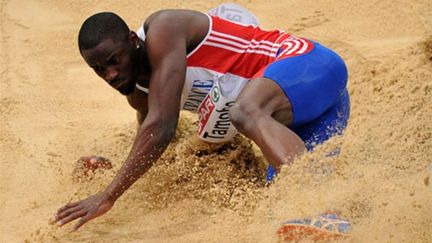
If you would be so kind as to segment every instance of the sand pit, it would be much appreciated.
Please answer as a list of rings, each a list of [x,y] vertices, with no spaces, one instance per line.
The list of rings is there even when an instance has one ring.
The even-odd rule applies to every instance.
[[[175,140],[158,163],[125,194],[108,214],[89,223],[77,233],[69,233],[70,226],[59,228],[47,223],[57,209],[69,200],[76,200],[103,189],[115,173],[94,174],[92,181],[74,181],[72,175],[74,161],[84,155],[100,155],[109,158],[117,170],[128,154],[136,128],[134,113],[125,100],[96,76],[85,64],[79,55],[76,38],[81,22],[91,14],[104,10],[118,12],[135,30],[151,12],[165,8],[188,8],[205,11],[222,2],[218,1],[119,1],[87,1],[61,2],[50,0],[25,1],[15,0],[0,2],[0,71],[2,78],[0,86],[0,242],[276,242],[275,232],[284,220],[314,215],[329,209],[336,209],[353,223],[354,230],[348,242],[432,242],[432,234],[432,100],[432,5],[430,1],[416,0],[407,2],[383,1],[316,1],[310,0],[270,1],[234,1],[253,11],[266,29],[279,28],[316,40],[336,50],[347,62],[350,76],[348,87],[351,97],[351,118],[344,137],[334,139],[282,171],[276,182],[269,188],[264,188],[263,159],[251,142],[241,137],[226,145],[212,146],[198,141],[195,134],[196,118],[183,112]],[[336,146],[343,152],[337,157],[324,156]]]

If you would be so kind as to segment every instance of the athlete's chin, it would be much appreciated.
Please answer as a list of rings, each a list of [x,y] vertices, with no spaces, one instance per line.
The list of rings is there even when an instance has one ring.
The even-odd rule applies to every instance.
[[[135,85],[133,82],[131,83],[130,84],[126,86],[125,84],[125,86],[118,89],[117,89],[122,95],[127,96],[133,93],[135,89]]]
[[[133,92],[133,90],[128,90],[130,89],[126,90],[119,90],[119,93],[125,96],[128,96],[132,94]]]

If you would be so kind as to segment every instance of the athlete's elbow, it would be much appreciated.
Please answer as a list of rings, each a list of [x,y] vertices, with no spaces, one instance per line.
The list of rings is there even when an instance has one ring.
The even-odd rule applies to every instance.
[[[170,126],[165,126],[161,129],[163,129],[162,134],[162,139],[165,143],[169,144],[174,137],[176,132],[176,126],[174,125],[168,125]]]
[[[152,143],[156,144],[156,147],[166,147],[171,141],[174,138],[176,130],[176,123],[172,122],[164,122],[157,120],[151,120],[153,121],[146,120],[143,125],[139,128],[138,132],[137,137],[141,137],[143,141],[152,141]]]
[[[154,138],[160,140],[163,142],[168,141],[168,142],[172,140],[175,135],[178,121],[178,117],[167,116],[166,114],[156,113],[152,113],[154,114],[148,114],[146,120],[145,120],[143,125],[148,126],[150,131],[157,137]]]
[[[176,131],[177,123],[175,122],[162,122],[158,124],[156,124],[157,128],[155,129],[157,132],[160,143],[166,146],[171,142],[175,135]]]

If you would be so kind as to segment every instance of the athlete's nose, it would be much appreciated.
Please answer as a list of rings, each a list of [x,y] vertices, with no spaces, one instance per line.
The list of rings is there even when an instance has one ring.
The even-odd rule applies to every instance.
[[[118,77],[118,71],[116,69],[108,67],[107,69],[106,67],[105,77],[105,79],[108,83],[112,84],[110,83]]]

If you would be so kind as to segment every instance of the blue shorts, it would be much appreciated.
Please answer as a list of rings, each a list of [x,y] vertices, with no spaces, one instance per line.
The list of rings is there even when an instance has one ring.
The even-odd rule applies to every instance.
[[[350,104],[348,92],[346,88],[347,80],[347,69],[343,60],[333,51],[319,44],[314,42],[314,48],[309,52],[303,55],[284,58],[276,61],[268,66],[263,73],[263,77],[273,80],[279,85],[286,95],[291,103],[293,119],[290,128],[304,141],[306,148],[310,151],[317,145],[324,142],[334,135],[341,134],[347,125],[350,111]],[[276,172],[271,166],[268,167],[267,181],[271,181]]]
[[[346,89],[347,79],[347,69],[343,60],[333,51],[319,44],[314,42],[314,48],[308,53],[298,56],[289,57],[278,60],[271,64],[264,70],[263,77],[273,80],[280,86],[290,101],[292,108],[293,121],[290,127],[294,132],[300,136],[305,143],[306,147],[310,150],[316,145],[322,143],[335,134],[341,134],[347,125],[350,110],[349,95]]]

